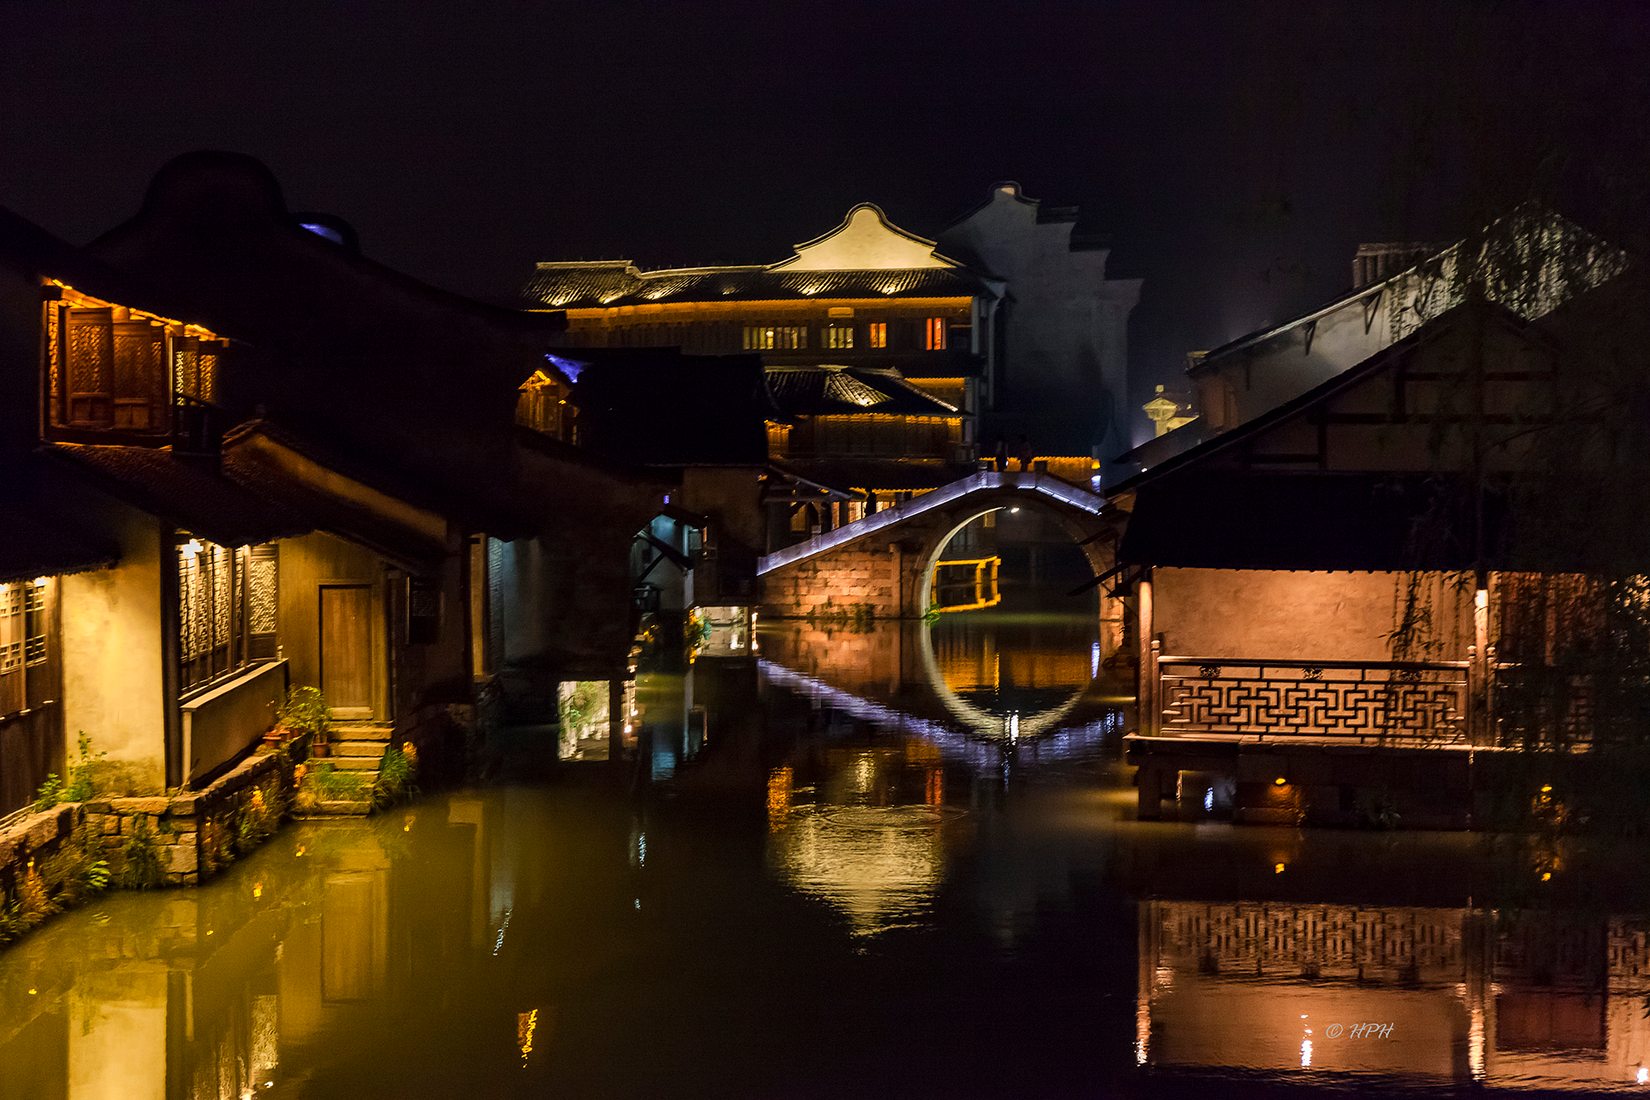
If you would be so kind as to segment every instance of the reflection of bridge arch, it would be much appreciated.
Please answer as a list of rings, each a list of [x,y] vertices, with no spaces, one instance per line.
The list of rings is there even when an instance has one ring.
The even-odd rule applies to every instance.
[[[968,729],[983,735],[1003,736],[1005,719],[973,706],[954,692],[939,669],[933,644],[932,628],[918,629],[919,657],[923,673],[936,697],[944,708]],[[1054,730],[1065,717],[1071,713],[1088,690],[1089,685],[1085,684],[1066,700],[1052,708],[1020,717],[1017,729],[1018,736],[1025,738],[1040,736]]]
[[[1024,507],[1048,516],[1073,538],[1098,578],[1113,567],[1115,524],[1104,497],[1047,473],[983,471],[758,559],[765,607],[776,613],[809,616],[862,607],[883,618],[921,618],[929,608],[934,565],[953,536],[971,522],[999,509]],[[1121,621],[1121,614],[1102,593],[1101,619]],[[1108,652],[1118,644],[1115,628],[1102,630]]]
[[[769,682],[823,702],[852,717],[915,736],[935,745],[946,758],[964,760],[976,766],[989,766],[1000,762],[1004,738],[979,736],[975,731],[961,732],[944,723],[917,716],[899,708],[832,685],[818,678],[765,658],[758,661],[759,669]],[[1108,736],[1116,736],[1123,730],[1120,713],[1114,711],[1082,725],[1062,728],[1050,723],[1037,738],[1021,737],[1021,752],[1033,751],[1038,759],[1058,760],[1092,755]]]

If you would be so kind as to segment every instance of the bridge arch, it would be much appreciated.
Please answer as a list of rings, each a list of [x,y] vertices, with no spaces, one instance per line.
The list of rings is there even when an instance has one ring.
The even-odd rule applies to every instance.
[[[1029,507],[1051,517],[1080,547],[1097,578],[1112,568],[1118,523],[1102,496],[1045,473],[981,471],[936,490],[759,559],[763,608],[770,614],[811,617],[866,613],[879,618],[920,618],[928,611],[935,562],[956,533],[979,517],[1004,508]],[[1121,643],[1121,609],[1102,593],[1100,614],[1103,645],[1109,654]]]
[[[952,540],[971,524],[994,512],[1024,507],[1049,518],[1067,534],[1089,563],[1093,575],[1098,578],[1113,567],[1114,545],[1103,530],[1098,538],[1093,525],[1074,515],[1070,508],[1051,503],[1037,494],[1010,491],[1005,498],[975,499],[966,507],[944,512],[949,527],[933,528],[937,536],[913,543],[913,575],[915,582],[903,613],[905,617],[921,617],[932,605],[933,583],[937,564]]]

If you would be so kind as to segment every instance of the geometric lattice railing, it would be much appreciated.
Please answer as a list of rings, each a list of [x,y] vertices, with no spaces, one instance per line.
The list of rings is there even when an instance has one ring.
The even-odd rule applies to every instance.
[[[1470,698],[1467,662],[1292,662],[1168,657],[1157,660],[1160,709],[1159,736],[1207,735],[1277,739],[1295,738],[1452,744],[1466,743]]]

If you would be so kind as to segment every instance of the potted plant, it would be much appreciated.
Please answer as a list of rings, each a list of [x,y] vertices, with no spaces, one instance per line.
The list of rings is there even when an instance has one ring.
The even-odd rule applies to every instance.
[[[328,756],[327,734],[330,724],[327,704],[319,689],[311,686],[296,686],[290,689],[278,715],[277,728],[283,731],[286,738],[293,740],[305,737],[309,738],[309,755],[319,757]]]

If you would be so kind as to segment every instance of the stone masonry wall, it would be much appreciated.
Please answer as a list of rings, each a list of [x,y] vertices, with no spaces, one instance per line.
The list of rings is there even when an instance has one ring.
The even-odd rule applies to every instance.
[[[24,875],[28,873],[31,863],[41,863],[57,852],[72,835],[84,818],[84,808],[73,804],[64,804],[42,812],[27,815],[0,832],[0,894],[7,898],[15,898]]]
[[[903,555],[898,548],[886,545],[850,546],[775,570],[762,578],[762,607],[768,615],[804,618],[854,617],[899,618],[903,612]]]
[[[152,845],[157,853],[164,884],[193,886],[205,881],[252,847],[263,842],[284,817],[293,789],[293,765],[280,754],[266,753],[250,757],[203,790],[171,796],[117,798],[87,802],[82,809],[90,832],[103,838],[104,856],[117,880],[127,872],[129,854],[136,845]]]

